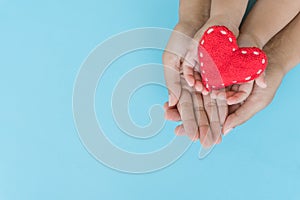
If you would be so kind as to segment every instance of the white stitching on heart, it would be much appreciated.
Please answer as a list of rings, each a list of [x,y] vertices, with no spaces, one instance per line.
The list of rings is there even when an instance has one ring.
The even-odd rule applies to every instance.
[[[206,84],[206,88],[208,89],[209,87],[208,80],[206,76],[205,80]],[[215,30],[212,28],[208,30],[207,33],[208,34],[212,33]],[[227,35],[227,32],[223,30],[222,30],[219,32],[223,35]],[[252,77],[253,76],[250,76],[244,79],[247,81],[249,81]],[[257,73],[258,75],[262,73],[263,70],[261,68]],[[244,50],[240,52],[245,55],[245,54],[249,53],[248,52]],[[256,51],[254,51],[253,54],[256,55],[260,55],[260,53]],[[233,41],[234,40],[230,37],[227,39],[232,43]],[[201,45],[204,45],[205,42],[204,39],[201,41]],[[266,60],[264,59],[262,59],[262,64],[265,64],[266,62]],[[203,54],[204,53],[200,52],[200,57],[203,58]],[[204,64],[202,61],[200,64],[201,68],[202,66],[203,68]],[[239,82],[235,80],[231,82],[234,84],[236,83]],[[206,73],[205,70],[202,70],[202,74],[205,74]],[[237,49],[233,48],[232,51],[235,52],[236,50]],[[211,86],[212,88],[216,88],[216,86]],[[223,84],[220,85],[225,86],[224,82]]]
[[[208,30],[207,33],[208,34],[212,33],[214,30],[213,28],[212,28]]]
[[[257,73],[258,74],[262,74],[260,73],[264,70],[260,69]]]
[[[248,81],[252,78],[251,77],[251,76],[248,77],[244,79],[247,81]]]

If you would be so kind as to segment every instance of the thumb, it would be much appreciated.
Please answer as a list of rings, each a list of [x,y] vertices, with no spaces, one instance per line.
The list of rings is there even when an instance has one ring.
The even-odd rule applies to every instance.
[[[254,102],[250,100],[252,99],[248,99],[245,103],[240,106],[236,111],[228,116],[225,122],[223,127],[223,131],[224,135],[226,135],[234,128],[246,122],[247,121],[257,113],[261,109],[259,105],[258,106],[259,102]]]

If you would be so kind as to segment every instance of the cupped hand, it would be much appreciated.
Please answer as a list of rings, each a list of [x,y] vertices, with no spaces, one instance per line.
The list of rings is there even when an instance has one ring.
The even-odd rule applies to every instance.
[[[300,26],[300,14],[298,14],[296,18],[270,41],[268,43],[264,48],[269,58],[269,64],[266,71],[266,81],[269,83],[267,88],[262,88],[255,85],[250,95],[247,99],[243,104],[238,104],[230,106],[229,111],[229,115],[223,127],[223,132],[228,133],[234,128],[242,124],[248,120],[254,115],[258,112],[263,109],[270,104],[275,95],[278,88],[283,78],[286,73],[300,62],[300,58],[299,54],[300,50],[300,40],[299,36]]]
[[[190,1],[181,1],[180,8],[180,21],[176,26],[163,55],[163,60],[166,84],[169,91],[169,100],[168,105],[165,105],[166,109],[166,118],[170,120],[182,120],[182,124],[175,129],[175,133],[178,135],[188,135],[190,139],[194,140],[199,139],[204,146],[210,146],[214,143],[218,143],[222,140],[219,136],[221,135],[221,124],[223,124],[227,115],[227,107],[226,102],[218,100],[211,100],[208,96],[203,98],[201,94],[195,91],[193,88],[189,87],[182,75],[182,63],[189,47],[196,41],[192,40],[192,39],[199,28],[207,21],[210,8],[210,0],[194,0]],[[195,72],[195,77],[198,81],[200,78],[200,74]],[[218,105],[223,108],[218,112],[217,107]],[[191,3],[196,5],[191,7]],[[194,18],[190,17],[194,14]],[[197,22],[193,21],[197,18]],[[195,10],[192,8],[198,8]],[[207,108],[205,111],[205,105]],[[208,115],[206,112],[208,110]]]
[[[211,4],[210,13],[210,17],[208,20],[195,35],[193,39],[197,42],[192,43],[189,47],[183,63],[183,70],[184,76],[189,86],[194,87],[197,91],[201,92],[205,95],[209,94],[206,89],[202,84],[201,80],[197,80],[194,76],[194,71],[200,71],[200,66],[198,58],[198,44],[204,33],[207,29],[213,26],[226,26],[230,30],[231,30],[236,37],[239,35],[239,27],[247,7],[248,0],[243,0],[239,1],[233,0],[226,1],[220,0],[214,0]]]
[[[165,114],[165,118],[172,121],[182,121],[183,124],[176,127],[175,131],[176,135],[180,136],[187,135],[191,140],[195,140],[199,139],[203,147],[208,148],[212,146],[221,142],[221,124],[223,124],[228,113],[226,101],[218,100],[213,100],[208,95],[204,96],[193,88],[189,86],[183,77],[181,76],[182,91],[177,106],[172,106],[170,107],[168,102],[164,104]],[[194,75],[197,77],[198,75]]]
[[[182,88],[181,84],[180,71],[181,65],[187,52],[190,45],[193,41],[192,39],[197,31],[203,26],[209,17],[209,12],[211,4],[211,0],[181,0],[179,10],[179,21],[177,25],[176,25],[165,50],[162,59],[164,67],[164,71],[166,83],[169,93],[169,106],[174,106],[178,103]]]

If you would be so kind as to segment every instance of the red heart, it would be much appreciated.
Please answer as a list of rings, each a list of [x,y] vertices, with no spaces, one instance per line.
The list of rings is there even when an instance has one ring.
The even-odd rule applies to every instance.
[[[267,65],[267,55],[260,49],[255,47],[247,48],[239,48],[237,44],[236,38],[232,32],[227,28],[223,26],[212,26],[204,34],[202,38],[199,42],[198,51],[200,70],[203,83],[207,90],[224,88],[233,84],[238,84],[248,82],[257,78],[263,73]]]

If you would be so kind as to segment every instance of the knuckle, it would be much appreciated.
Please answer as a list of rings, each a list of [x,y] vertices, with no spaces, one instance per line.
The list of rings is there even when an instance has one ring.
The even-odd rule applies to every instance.
[[[189,126],[185,128],[186,131],[188,135],[193,136],[197,134],[198,132],[198,130],[197,126]]]
[[[182,101],[184,102],[180,102],[180,106],[184,109],[188,108],[193,106],[193,103],[188,101]]]
[[[206,110],[202,107],[200,106],[195,106],[194,109],[196,112],[202,112]]]

